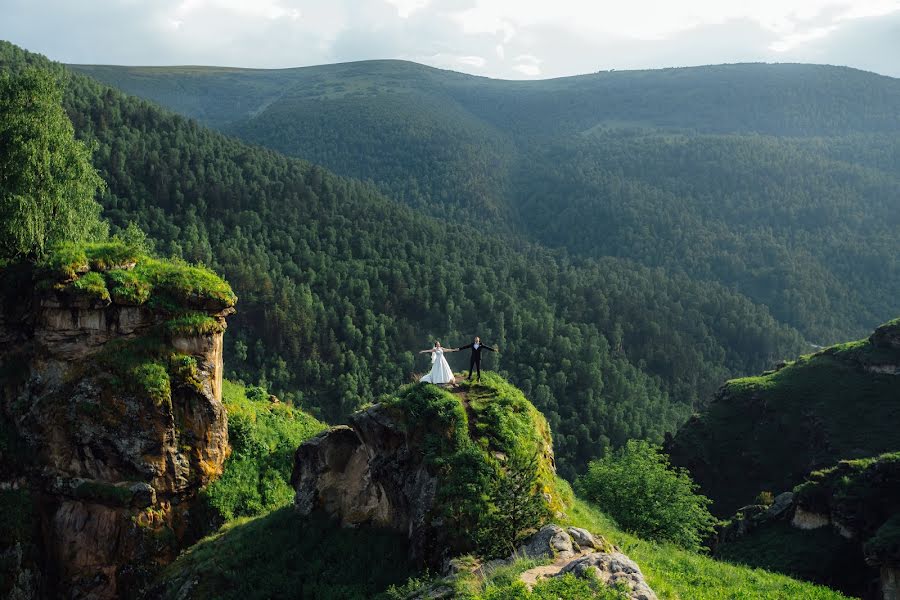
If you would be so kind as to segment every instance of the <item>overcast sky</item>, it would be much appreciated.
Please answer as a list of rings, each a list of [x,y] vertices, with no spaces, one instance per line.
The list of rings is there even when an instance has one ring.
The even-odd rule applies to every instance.
[[[276,68],[380,58],[399,58],[480,75],[507,78],[544,78],[613,69],[651,68],[752,61],[821,63],[847,65],[900,78],[900,0],[592,0],[0,0],[0,37],[61,62],[144,65],[194,64]]]

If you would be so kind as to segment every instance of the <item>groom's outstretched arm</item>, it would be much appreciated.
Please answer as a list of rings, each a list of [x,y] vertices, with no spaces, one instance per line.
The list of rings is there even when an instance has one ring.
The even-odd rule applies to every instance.
[[[462,350],[472,348],[472,344],[467,344],[469,345],[462,346],[458,348],[458,350]]]

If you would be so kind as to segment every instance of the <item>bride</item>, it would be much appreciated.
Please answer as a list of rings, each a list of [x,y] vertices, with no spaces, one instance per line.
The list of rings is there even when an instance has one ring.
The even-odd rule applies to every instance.
[[[435,384],[455,384],[455,378],[453,372],[444,356],[444,352],[455,352],[455,349],[446,349],[442,348],[440,342],[436,341],[434,347],[429,350],[423,350],[419,353],[431,353],[432,367],[431,371],[420,379],[421,382],[429,382]]]

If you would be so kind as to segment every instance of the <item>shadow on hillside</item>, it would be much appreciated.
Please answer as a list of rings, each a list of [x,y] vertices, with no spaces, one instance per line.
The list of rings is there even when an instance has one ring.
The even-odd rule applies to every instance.
[[[323,515],[299,516],[288,506],[264,516],[246,520],[239,520],[193,546],[165,571],[162,583],[154,592],[167,598],[240,600],[290,598],[304,598],[324,600],[366,599],[377,595],[390,585],[403,583],[414,572],[407,560],[407,544],[405,536],[396,533],[365,528],[347,529]]]

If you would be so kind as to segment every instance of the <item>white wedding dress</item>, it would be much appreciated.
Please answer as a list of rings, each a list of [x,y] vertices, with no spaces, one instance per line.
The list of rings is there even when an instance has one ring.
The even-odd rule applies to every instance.
[[[420,380],[422,382],[429,382],[435,384],[444,384],[454,382],[455,380],[453,372],[446,359],[442,348],[437,348],[432,354],[432,368],[430,372],[423,376]]]

